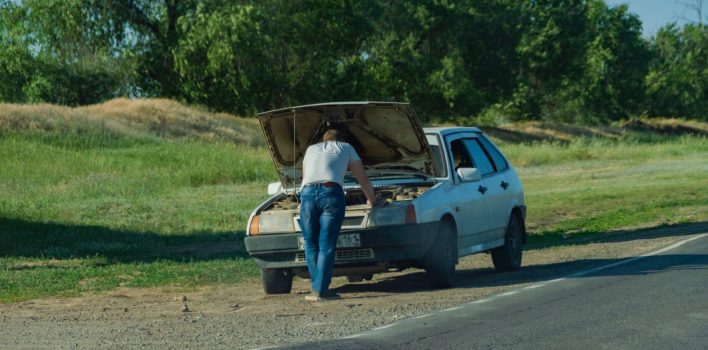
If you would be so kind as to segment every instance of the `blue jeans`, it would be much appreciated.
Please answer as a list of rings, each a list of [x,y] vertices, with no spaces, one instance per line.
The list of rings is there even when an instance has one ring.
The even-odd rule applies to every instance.
[[[331,280],[336,250],[336,244],[344,218],[345,208],[345,202],[343,190],[340,186],[330,187],[325,187],[319,184],[305,186],[302,190],[301,195],[300,222],[305,244],[305,257],[311,278],[312,290],[321,294],[327,291]]]

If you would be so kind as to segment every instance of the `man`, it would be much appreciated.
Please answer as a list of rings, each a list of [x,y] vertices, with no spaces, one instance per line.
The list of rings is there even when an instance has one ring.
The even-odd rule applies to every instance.
[[[345,201],[343,189],[344,175],[347,168],[352,173],[359,183],[367,199],[367,203],[370,207],[374,206],[376,198],[370,181],[366,173],[361,160],[354,148],[343,140],[343,132],[330,128],[323,136],[322,142],[308,147],[303,160],[303,177],[301,190],[300,221],[305,243],[305,254],[308,270],[311,276],[312,293],[306,296],[305,300],[316,301],[339,299],[338,295],[328,289],[331,280],[337,241],[345,213]]]

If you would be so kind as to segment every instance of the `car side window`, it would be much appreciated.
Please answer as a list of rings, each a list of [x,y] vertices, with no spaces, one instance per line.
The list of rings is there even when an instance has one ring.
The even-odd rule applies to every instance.
[[[491,157],[497,171],[500,172],[504,171],[508,169],[508,164],[506,160],[492,143],[484,137],[479,137],[478,139],[481,143],[483,147]]]
[[[475,165],[481,172],[482,176],[494,173],[495,171],[490,159],[484,151],[481,146],[476,139],[465,139],[464,142],[465,145],[471,154]]]
[[[456,170],[459,168],[470,168],[474,167],[473,163],[469,154],[466,148],[463,143],[463,140],[453,140],[450,145],[450,149],[452,156],[453,164],[453,169]]]

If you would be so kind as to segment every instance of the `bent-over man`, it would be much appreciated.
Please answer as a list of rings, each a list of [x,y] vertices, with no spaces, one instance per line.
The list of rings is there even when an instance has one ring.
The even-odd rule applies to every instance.
[[[338,299],[339,295],[329,290],[336,251],[336,245],[345,213],[345,200],[343,186],[345,172],[348,168],[359,183],[367,199],[367,204],[372,207],[375,203],[375,195],[370,181],[365,171],[361,160],[353,146],[343,141],[342,132],[335,129],[328,129],[324,135],[322,142],[309,146],[303,160],[303,177],[301,191],[300,222],[305,244],[305,254],[308,270],[311,276],[312,293],[306,296],[306,300],[316,301]]]

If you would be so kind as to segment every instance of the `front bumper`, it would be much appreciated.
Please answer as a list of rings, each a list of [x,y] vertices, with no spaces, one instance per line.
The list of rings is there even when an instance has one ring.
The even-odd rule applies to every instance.
[[[351,264],[376,263],[415,260],[423,257],[432,244],[438,228],[439,222],[389,226],[385,227],[342,231],[341,234],[359,233],[361,242],[361,247],[337,249],[337,258],[334,266],[345,266]],[[302,233],[289,233],[285,234],[267,234],[255,236],[247,236],[244,241],[247,252],[252,256],[261,268],[282,268],[305,267],[304,254],[300,248],[298,241]]]

